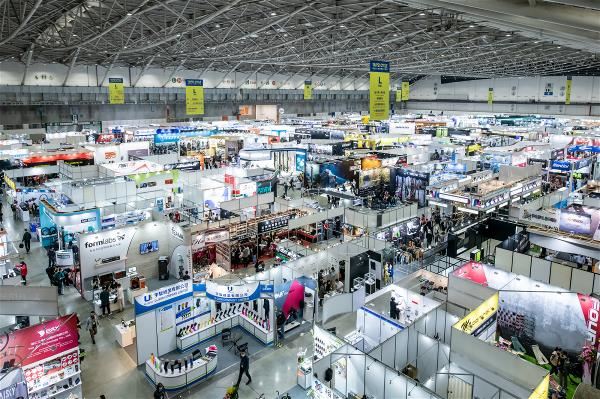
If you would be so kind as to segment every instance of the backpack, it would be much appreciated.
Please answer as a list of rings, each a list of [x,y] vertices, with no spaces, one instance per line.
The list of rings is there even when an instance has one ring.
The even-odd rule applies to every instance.
[[[559,357],[557,353],[553,351],[550,357],[550,362],[553,366],[557,366],[559,361]]]

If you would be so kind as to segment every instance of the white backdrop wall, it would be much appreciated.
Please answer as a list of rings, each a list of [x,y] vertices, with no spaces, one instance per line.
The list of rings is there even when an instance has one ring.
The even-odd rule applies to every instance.
[[[309,75],[290,76],[281,74],[276,74],[236,72],[228,74],[216,71],[208,71],[202,75],[197,71],[183,69],[177,72],[171,78],[174,68],[150,68],[138,79],[139,74],[143,71],[141,67],[114,67],[107,77],[123,78],[125,87],[129,87],[137,81],[136,87],[185,87],[185,78],[204,79],[204,86],[208,88],[276,89],[301,89],[305,80],[310,79]],[[31,63],[25,81],[25,85],[40,86],[62,86],[67,75],[68,66],[60,64]],[[100,86],[106,73],[106,68],[93,65],[88,66],[79,65],[74,67],[66,83],[67,86]],[[338,79],[340,77],[312,76],[313,89],[348,90],[368,90],[368,79],[364,78],[357,80],[350,78]],[[0,67],[0,85],[21,85],[24,72],[24,64],[17,62],[1,62]],[[104,87],[108,85],[108,78],[103,83]]]
[[[494,87],[494,101],[529,102],[533,100],[537,102],[564,102],[565,96],[566,76],[501,78],[491,79],[482,79],[442,84],[439,76],[432,76],[420,80],[410,87],[410,100],[432,100],[487,101],[488,89]],[[571,98],[571,103],[600,103],[600,77],[584,76],[574,76],[572,85]],[[545,95],[547,83],[552,85],[552,95]]]

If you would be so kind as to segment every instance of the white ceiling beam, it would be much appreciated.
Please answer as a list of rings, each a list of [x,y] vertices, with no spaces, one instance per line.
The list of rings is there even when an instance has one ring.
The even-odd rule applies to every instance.
[[[135,79],[131,86],[134,87],[136,87],[138,83],[141,78],[145,73],[154,61],[156,55],[153,55],[144,66],[143,68]]]
[[[76,62],[80,52],[79,48],[74,51],[74,52],[71,59],[68,70],[65,76],[62,86],[66,86]]]

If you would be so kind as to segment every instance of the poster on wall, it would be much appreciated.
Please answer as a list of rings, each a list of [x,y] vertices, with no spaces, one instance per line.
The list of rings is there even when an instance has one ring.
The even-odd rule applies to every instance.
[[[175,313],[172,311],[173,307],[172,305],[169,305],[159,309],[160,332],[164,332],[172,329],[175,324]]]
[[[295,170],[298,172],[304,173],[306,164],[306,153],[304,152],[298,152],[298,150],[295,154],[295,159],[296,165]]]
[[[527,279],[521,279],[521,283],[518,289],[524,288],[528,284],[532,286],[528,292],[514,291],[512,285],[510,290],[500,292],[500,301],[498,319],[498,331],[501,337],[510,340],[513,336],[518,338],[522,345],[527,348],[537,344],[548,357],[555,347],[560,347],[570,355],[577,358],[586,342],[597,348],[599,335],[598,314],[600,310],[600,301],[596,298],[581,294],[566,292],[531,292],[539,288],[533,287],[537,282]]]
[[[385,120],[389,119],[389,112],[390,106],[389,102],[390,98],[389,94],[390,86],[389,78],[390,72],[390,66],[389,62],[381,61],[370,61],[370,91],[369,95],[370,101],[370,120]]]
[[[567,208],[560,211],[559,224],[559,230],[570,233],[592,236],[596,240],[600,240],[600,209],[578,205],[572,205]]]
[[[396,172],[396,196],[400,198],[404,201],[417,201],[420,207],[425,206],[426,200],[426,189],[429,183],[429,174],[427,173],[419,172],[406,169],[401,169],[398,174],[398,169]]]
[[[0,339],[0,345],[3,349],[0,353],[0,364],[14,363],[19,364],[21,367],[41,361],[51,356],[74,349],[78,347],[78,338],[77,321],[74,314],[68,315],[33,326],[11,332],[7,335],[3,335]]]

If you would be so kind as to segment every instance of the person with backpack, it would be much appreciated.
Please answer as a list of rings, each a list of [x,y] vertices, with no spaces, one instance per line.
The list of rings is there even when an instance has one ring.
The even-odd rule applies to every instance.
[[[551,353],[549,361],[551,367],[550,371],[550,375],[556,374],[558,371],[558,367],[560,355],[560,348],[556,347],[555,347],[554,351]]]
[[[95,311],[90,311],[90,315],[86,321],[86,330],[88,330],[93,344],[95,345],[95,336],[97,333],[98,324],[98,320]]]

